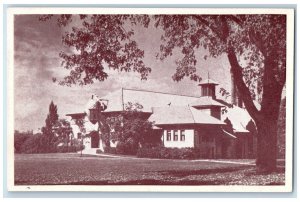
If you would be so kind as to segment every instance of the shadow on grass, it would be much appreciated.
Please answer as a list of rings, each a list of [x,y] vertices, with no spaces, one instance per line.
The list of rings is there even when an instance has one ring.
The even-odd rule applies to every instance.
[[[213,174],[230,172],[234,172],[251,168],[253,168],[253,166],[237,166],[239,167],[225,168],[218,168],[206,169],[189,170],[185,170],[175,171],[177,170],[171,171],[161,171],[162,174],[168,176],[180,177],[184,177],[192,175],[204,175]]]
[[[109,180],[101,181],[85,181],[69,183],[55,184],[43,184],[46,185],[96,185],[94,186],[99,185],[196,185],[224,185],[225,182],[223,181],[213,180],[215,181],[206,181],[190,180],[170,181],[163,180],[147,179],[142,179],[140,180],[124,181],[120,182],[108,181]]]
[[[246,176],[256,176],[254,175],[261,176],[273,174],[278,174],[285,173],[285,167],[281,166],[278,166],[275,171],[271,172],[271,173],[264,171],[260,171],[255,169],[249,170],[243,174]]]

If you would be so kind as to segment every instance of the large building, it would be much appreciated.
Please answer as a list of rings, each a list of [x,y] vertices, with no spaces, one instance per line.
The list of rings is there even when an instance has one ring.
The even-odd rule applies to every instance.
[[[216,87],[218,83],[210,79],[206,79],[199,84],[200,90],[199,97],[158,92],[142,90],[127,89],[123,88],[100,98],[96,95],[92,95],[85,108],[80,113],[67,114],[70,118],[75,138],[79,139],[87,134],[89,138],[84,138],[85,152],[90,153],[96,152],[97,149],[103,150],[103,144],[98,133],[98,123],[94,119],[94,112],[98,102],[106,106],[103,112],[106,116],[114,116],[124,111],[127,103],[137,103],[143,106],[141,111],[145,116],[145,118],[154,123],[155,134],[159,134],[164,147],[177,148],[198,148],[203,158],[253,158],[255,155],[255,126],[247,111],[243,108],[216,98]],[[83,120],[84,131],[78,125],[78,120]],[[117,142],[111,142],[112,147],[116,146]]]

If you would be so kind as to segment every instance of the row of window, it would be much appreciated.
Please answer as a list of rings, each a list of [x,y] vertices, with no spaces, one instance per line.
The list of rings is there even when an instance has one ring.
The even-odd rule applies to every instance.
[[[173,137],[173,141],[178,141],[179,135],[179,131],[180,131],[180,141],[185,141],[185,130],[179,130],[174,130]],[[166,141],[171,141],[172,139],[172,134],[171,130],[167,130],[167,136]]]

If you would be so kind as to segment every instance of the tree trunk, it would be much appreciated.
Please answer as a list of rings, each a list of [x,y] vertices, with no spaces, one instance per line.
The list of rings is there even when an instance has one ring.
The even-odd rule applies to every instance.
[[[256,160],[257,170],[261,172],[271,172],[275,170],[276,170],[277,148],[277,120],[271,119],[263,119],[256,122],[258,134],[257,137],[257,158]]]
[[[273,172],[276,168],[277,146],[277,123],[279,112],[282,91],[284,82],[278,82],[276,79],[276,74],[274,71],[274,66],[277,65],[273,63],[273,57],[266,58],[265,63],[263,79],[263,94],[261,108],[260,110],[257,109],[252,100],[250,92],[243,79],[242,67],[239,64],[233,48],[232,47],[228,49],[228,58],[231,65],[231,70],[233,77],[235,81],[238,92],[242,99],[248,112],[256,124],[258,134],[257,147],[257,160],[256,164],[258,170],[265,172]]]

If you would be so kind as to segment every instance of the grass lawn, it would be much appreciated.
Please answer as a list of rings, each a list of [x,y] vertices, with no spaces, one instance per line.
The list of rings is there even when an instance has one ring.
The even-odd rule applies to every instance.
[[[15,154],[15,185],[51,185],[58,184],[99,185],[109,185],[113,184],[124,185],[283,185],[285,180],[284,169],[280,169],[278,172],[266,175],[254,173],[255,166],[251,165],[247,165],[201,161],[156,159],[117,158],[94,156],[88,156],[80,157],[80,154]],[[253,160],[240,160],[235,162],[253,163]]]

